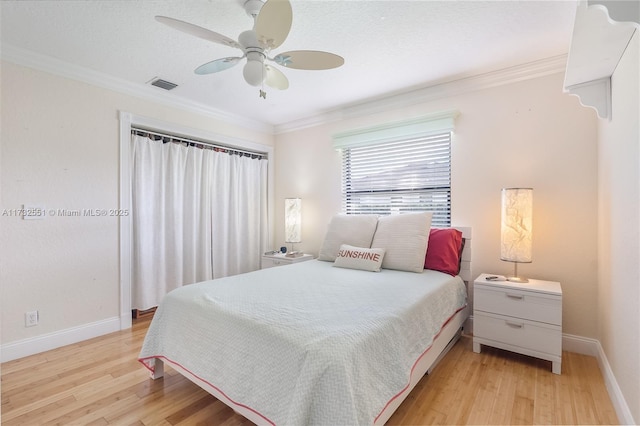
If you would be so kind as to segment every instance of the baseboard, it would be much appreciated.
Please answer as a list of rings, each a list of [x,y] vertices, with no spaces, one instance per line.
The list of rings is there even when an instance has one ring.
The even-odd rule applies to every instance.
[[[598,340],[590,338],[563,333],[562,338],[562,350],[577,353],[591,356],[598,357],[598,348],[600,344]]]
[[[563,351],[573,352],[596,357],[597,361],[609,395],[619,420],[621,424],[636,424],[632,416],[631,412],[618,384],[604,351],[599,341],[595,339],[567,334],[563,334],[562,347]]]
[[[619,420],[621,424],[636,424],[633,418],[629,407],[624,397],[611,368],[605,353],[599,341],[595,339],[588,338],[567,334],[563,334],[563,350],[593,356],[596,358],[609,395]]]
[[[606,387],[621,425],[622,424],[634,425],[637,424],[633,417],[630,409],[619,386],[603,349],[599,341],[597,341],[597,353],[596,357],[601,371],[603,375]]]
[[[89,339],[120,330],[122,320],[118,317],[114,317],[90,323],[30,338],[4,344],[0,348],[0,362],[5,362],[57,348]]]

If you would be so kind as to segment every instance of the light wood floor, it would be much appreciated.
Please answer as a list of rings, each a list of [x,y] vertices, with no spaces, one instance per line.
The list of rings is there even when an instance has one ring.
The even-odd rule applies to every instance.
[[[44,353],[1,364],[2,425],[74,425],[78,424],[107,425],[238,425],[251,423],[168,367],[163,379],[152,381],[143,367],[136,361],[149,320],[135,320],[133,328]],[[550,373],[550,363],[490,348],[484,348],[481,354],[472,353],[470,337],[463,337],[432,373],[421,381],[389,421],[390,425],[453,424],[614,424],[618,422],[595,358],[568,352],[563,353],[562,376]]]

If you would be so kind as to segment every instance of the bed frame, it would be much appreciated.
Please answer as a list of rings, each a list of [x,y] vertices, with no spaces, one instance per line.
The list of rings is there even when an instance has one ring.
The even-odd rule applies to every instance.
[[[438,363],[458,340],[461,334],[462,328],[470,313],[469,304],[451,317],[436,337],[431,345],[416,362],[411,370],[410,381],[405,388],[392,399],[387,404],[375,419],[374,425],[383,425],[401,404],[415,386],[425,374],[429,374]],[[151,373],[151,379],[163,378],[165,362],[175,370],[247,419],[258,425],[274,425],[271,421],[249,407],[231,399],[221,390],[210,383],[196,376],[187,369],[180,365],[163,358],[155,358],[154,369]],[[472,231],[470,227],[454,227],[462,232],[466,241],[462,255],[461,269],[459,274],[466,284],[467,288],[472,276],[471,265],[471,245]]]

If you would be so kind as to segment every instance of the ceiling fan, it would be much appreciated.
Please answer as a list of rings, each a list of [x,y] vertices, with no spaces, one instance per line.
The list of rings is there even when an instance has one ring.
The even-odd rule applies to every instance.
[[[264,83],[273,88],[284,90],[290,86],[286,76],[268,61],[287,68],[307,70],[324,70],[340,67],[344,62],[344,58],[330,52],[307,50],[297,50],[280,53],[273,57],[268,56],[272,49],[276,49],[284,42],[290,31],[292,20],[292,9],[289,0],[246,0],[243,5],[247,14],[255,20],[253,29],[242,32],[239,36],[237,41],[215,32],[187,22],[164,16],[155,16],[156,20],[175,29],[209,41],[239,49],[243,52],[242,56],[236,56],[221,58],[204,64],[195,69],[196,74],[204,75],[222,71],[234,66],[246,58],[243,73],[245,81],[252,86],[259,86]],[[260,96],[266,98],[266,93],[260,89]]]

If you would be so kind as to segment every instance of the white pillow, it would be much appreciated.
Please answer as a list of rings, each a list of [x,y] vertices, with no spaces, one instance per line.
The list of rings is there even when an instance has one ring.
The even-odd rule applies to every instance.
[[[428,240],[432,217],[432,212],[423,212],[384,216],[379,218],[377,228],[371,246],[385,248],[385,256],[381,268],[415,272],[422,272],[424,268],[424,261],[427,249]]]
[[[341,214],[333,217],[330,223],[322,246],[317,259],[334,262],[336,258],[341,245],[346,244],[358,247],[371,247],[371,243],[378,221],[377,215],[347,215]]]
[[[385,252],[385,249],[375,248],[361,248],[343,244],[341,246],[333,266],[344,268],[355,269],[376,272],[380,272]]]

